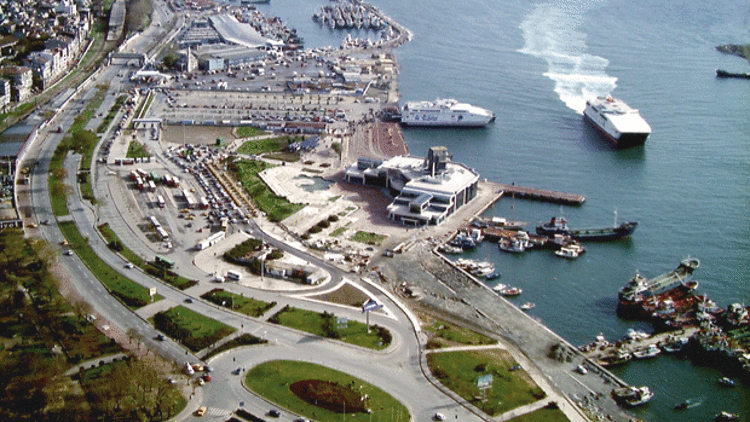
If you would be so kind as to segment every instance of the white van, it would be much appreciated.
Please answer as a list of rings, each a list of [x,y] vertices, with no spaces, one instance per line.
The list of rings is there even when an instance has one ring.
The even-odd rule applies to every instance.
[[[242,275],[238,272],[232,270],[228,270],[230,271],[227,271],[226,278],[233,279],[231,280],[239,281],[242,279]]]

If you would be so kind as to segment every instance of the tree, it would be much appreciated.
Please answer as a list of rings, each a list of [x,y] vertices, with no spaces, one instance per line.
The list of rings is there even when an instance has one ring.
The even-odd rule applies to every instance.
[[[174,68],[175,65],[177,61],[177,57],[174,53],[170,52],[165,55],[162,60],[162,63],[164,67],[169,69]]]
[[[81,323],[85,320],[87,316],[91,314],[92,310],[91,306],[88,302],[82,301],[78,301],[73,304],[73,308],[75,313],[78,318],[80,323]]]

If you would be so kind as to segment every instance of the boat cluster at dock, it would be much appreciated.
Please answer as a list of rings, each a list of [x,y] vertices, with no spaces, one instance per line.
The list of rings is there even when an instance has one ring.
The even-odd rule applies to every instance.
[[[706,296],[697,293],[698,282],[690,278],[700,264],[696,258],[686,258],[674,269],[662,275],[649,279],[638,273],[619,290],[618,314],[629,319],[648,321],[654,324],[655,334],[649,334],[631,329],[625,337],[617,342],[611,343],[601,334],[592,342],[579,348],[589,360],[603,367],[622,365],[632,360],[651,359],[663,354],[683,354],[696,362],[722,368],[728,374],[750,378],[750,307],[735,302],[727,308],[720,308]],[[733,387],[736,382],[733,378],[724,377],[717,382],[723,387]],[[723,412],[715,420],[733,420],[734,414]],[[679,410],[689,407],[691,403],[685,402],[674,407]],[[637,400],[633,402],[624,401],[628,405],[643,404]]]
[[[341,0],[336,1],[329,5],[324,6],[312,16],[313,20],[323,25],[327,25],[331,29],[363,29],[380,30],[390,26],[378,14],[373,12],[365,4],[355,1]]]
[[[522,230],[527,223],[507,220],[502,218],[495,218],[491,219],[475,219],[472,223],[473,227],[481,228],[482,236],[486,238],[497,239],[499,249],[504,252],[515,253],[521,253],[531,249],[552,249],[557,256],[572,259],[577,258],[587,250],[570,232],[545,232],[540,230],[541,226],[537,226],[537,234],[533,235],[526,231]],[[598,233],[611,229],[605,228],[603,229],[589,229]],[[592,240],[607,240],[601,237]]]

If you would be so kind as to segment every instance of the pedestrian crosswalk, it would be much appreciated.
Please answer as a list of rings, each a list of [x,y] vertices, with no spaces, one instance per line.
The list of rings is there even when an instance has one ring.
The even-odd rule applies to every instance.
[[[209,407],[206,412],[206,415],[211,416],[215,416],[224,418],[230,416],[233,412],[230,410],[215,408],[213,408]]]

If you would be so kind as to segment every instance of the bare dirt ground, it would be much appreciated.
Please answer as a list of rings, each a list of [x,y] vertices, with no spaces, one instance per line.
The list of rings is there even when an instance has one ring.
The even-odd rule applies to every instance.
[[[211,145],[215,144],[218,138],[223,138],[228,143],[237,138],[233,133],[233,128],[228,126],[197,126],[193,125],[187,126],[167,125],[162,132],[162,139],[164,142],[180,144],[186,143],[190,144]]]
[[[359,289],[347,283],[345,283],[337,290],[320,295],[311,297],[313,299],[355,307],[360,307],[364,302],[368,300],[368,296]]]

